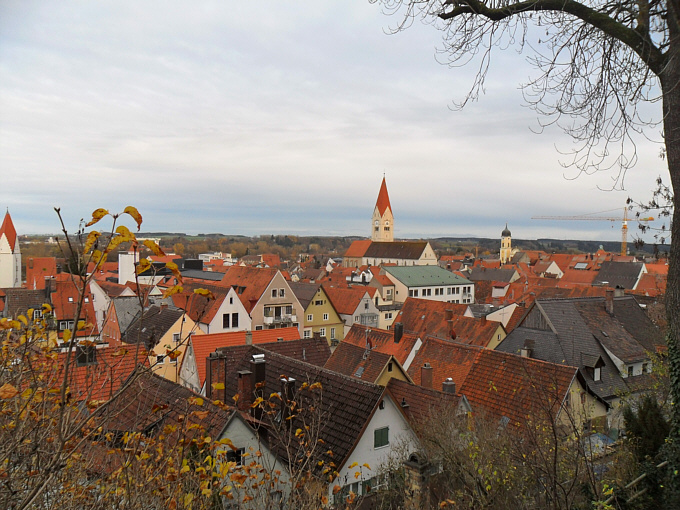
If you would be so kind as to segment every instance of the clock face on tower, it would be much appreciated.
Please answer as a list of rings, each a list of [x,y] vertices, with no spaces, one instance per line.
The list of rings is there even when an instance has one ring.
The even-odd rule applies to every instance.
[[[379,222],[377,219],[375,222],[375,226],[379,226]]]
[[[385,226],[389,226],[389,220],[386,220],[385,222]]]

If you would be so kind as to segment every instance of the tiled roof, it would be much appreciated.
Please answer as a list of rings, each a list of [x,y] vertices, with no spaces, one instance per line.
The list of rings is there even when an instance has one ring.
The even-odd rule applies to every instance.
[[[408,297],[405,302],[395,321],[404,323],[404,330],[422,337],[426,334],[440,338],[457,340],[457,342],[486,347],[493,338],[493,336],[501,325],[500,322],[489,321],[484,318],[467,317],[463,315],[467,309],[467,305],[454,304],[424,299],[412,298]]]
[[[435,418],[441,414],[444,410],[458,408],[461,397],[455,394],[435,390],[412,384],[395,378],[391,378],[387,385],[387,391],[392,397],[396,404],[401,406],[402,410],[412,425],[416,425],[415,430],[419,430],[417,426],[431,418]]]
[[[79,293],[77,285],[72,279],[71,275],[67,273],[62,273],[57,275],[53,281],[53,289],[51,293],[51,303],[53,307],[53,312],[56,320],[74,320],[79,298]],[[97,333],[97,323],[93,303],[93,296],[88,285],[85,291],[84,296],[87,301],[83,303],[79,319],[84,320],[86,324],[92,325],[88,328],[77,332],[78,336],[85,336]],[[76,275],[75,280],[79,279]]]
[[[471,272],[469,278],[472,281],[482,281],[484,280],[508,282],[513,278],[516,272],[514,269],[478,267],[474,267]]]
[[[250,313],[255,305],[277,273],[277,269],[271,268],[256,268],[245,266],[240,266],[234,265],[229,268],[221,281],[221,285],[234,287],[239,289],[237,293],[247,312]]]
[[[26,262],[26,284],[27,288],[36,290],[45,288],[45,278],[49,278],[54,277],[57,273],[57,263],[55,257],[30,257]]]
[[[604,261],[597,276],[593,282],[595,284],[605,284],[613,288],[633,289],[637,282],[643,268],[643,263],[631,262],[622,262]]]
[[[350,257],[359,258],[363,257],[367,250],[371,245],[372,241],[369,239],[365,240],[357,240],[352,242],[352,243],[345,253],[343,257]]]
[[[424,266],[406,266],[384,267],[383,270],[408,287],[430,286],[441,285],[459,285],[470,284],[470,281],[459,276],[436,265],[428,265]]]
[[[391,242],[372,242],[363,256],[367,258],[386,259],[402,259],[417,260],[422,256],[428,244],[426,241],[395,241]]]
[[[151,349],[157,345],[160,340],[175,324],[183,315],[185,311],[174,308],[162,308],[154,305],[149,308],[128,327],[122,337],[122,341],[131,344],[140,344],[145,345],[147,349]]]
[[[130,377],[122,391],[101,410],[102,424],[106,430],[121,431],[134,431],[150,434],[162,431],[165,425],[175,426],[191,435],[192,425],[196,424],[204,428],[205,435],[217,439],[223,432],[233,411],[227,411],[204,399],[200,399],[201,405],[196,402],[199,396],[190,390],[155,374],[145,368],[139,368]]]
[[[7,210],[2,224],[0,227],[0,240],[4,234],[6,237],[13,254],[17,246],[17,234],[10,215]]]
[[[407,372],[416,384],[421,385],[422,368],[426,362],[432,367],[432,381],[434,389],[442,389],[444,380],[451,378],[458,389],[463,384],[475,360],[481,351],[480,347],[459,344],[426,336],[423,344],[417,353]]]
[[[577,372],[577,368],[486,349],[481,351],[474,361],[472,367],[459,390],[460,394],[465,395],[474,411],[482,410],[495,418],[509,418],[509,423],[522,428],[529,422],[554,422],[565,403],[565,398]]]
[[[333,353],[324,366],[324,368],[352,377],[365,381],[375,383],[392,357],[391,355],[353,345],[350,343],[340,342]]]
[[[386,180],[383,178],[379,192],[378,198],[376,203],[376,207],[377,207],[380,215],[383,216],[386,210],[389,208],[391,212],[391,207],[388,193],[386,185]]]
[[[138,365],[148,365],[148,358],[147,353],[142,346],[131,345],[121,348],[105,347],[95,349],[95,362],[79,366],[76,362],[76,351],[71,352],[71,356],[69,372],[69,387],[72,395],[79,401],[88,401],[92,400],[103,401],[110,399],[124,383]],[[61,381],[69,352],[60,352],[57,358],[59,365],[57,381]]]
[[[639,293],[647,296],[660,296],[666,293],[667,278],[666,275],[655,273],[648,273],[642,275],[635,290],[635,293]]]
[[[418,342],[418,336],[413,334],[404,333],[399,342],[395,342],[394,330],[388,331],[375,328],[370,328],[354,323],[341,343],[351,344],[360,348],[365,349],[367,341],[371,343],[371,350],[394,356],[397,361],[403,366]]]
[[[4,295],[4,306],[2,310],[4,316],[15,318],[21,315],[25,315],[30,308],[41,310],[42,305],[50,300],[46,299],[45,290],[31,290],[23,288],[5,288],[1,290]],[[28,317],[29,320],[33,318]]]
[[[194,353],[194,357],[196,361],[198,374],[202,385],[205,380],[206,374],[206,366],[205,361],[208,356],[219,348],[240,345],[246,346],[246,331],[237,331],[233,332],[228,332],[200,335],[196,335],[191,338],[191,342]],[[266,344],[278,342],[280,337],[283,342],[299,339],[299,335],[297,328],[280,328],[271,330],[258,330],[252,331],[252,344]],[[328,346],[327,341],[323,342]]]
[[[111,298],[118,297],[130,287],[120,284],[108,281],[97,281],[97,285]]]
[[[354,448],[366,425],[383,397],[384,389],[377,385],[365,382],[264,350],[257,346],[250,346],[241,359],[228,359],[225,368],[224,361],[219,358],[210,359],[212,372],[227,378],[218,380],[225,384],[225,401],[231,401],[232,396],[238,394],[237,375],[239,371],[250,370],[249,360],[252,354],[265,354],[265,380],[264,395],[268,396],[281,390],[281,377],[295,378],[295,387],[298,391],[302,384],[320,383],[320,388],[305,390],[309,398],[318,398],[317,411],[324,417],[318,435],[324,441],[323,452],[331,450],[332,456],[326,453],[320,453],[318,457],[326,463],[334,462],[340,469]],[[300,428],[304,429],[303,416],[293,418],[292,429]],[[210,398],[219,397],[221,392],[213,391]],[[285,456],[285,452],[279,450],[278,453]],[[276,444],[270,445],[276,450]]]
[[[291,289],[295,295],[305,311],[308,308],[309,304],[314,297],[319,288],[322,285],[318,283],[312,283],[290,282],[289,285]]]
[[[368,287],[356,287],[340,288],[332,286],[328,286],[324,285],[325,292],[338,314],[349,315],[353,314],[367,293],[368,291]],[[374,291],[378,289],[373,288]]]
[[[173,294],[172,299],[174,305],[186,311],[188,316],[195,322],[199,322],[205,324],[210,324],[221,306],[230,288],[193,280],[187,280],[182,283],[183,292]],[[204,295],[194,293],[194,290],[200,288],[209,290],[213,293],[214,299],[209,299]]]

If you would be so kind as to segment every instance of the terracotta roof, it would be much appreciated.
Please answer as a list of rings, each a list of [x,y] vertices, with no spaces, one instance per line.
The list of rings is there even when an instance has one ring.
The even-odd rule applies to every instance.
[[[266,254],[262,254],[262,260],[267,266],[272,267],[280,267],[281,265],[281,261],[279,255],[275,254],[268,253]]]
[[[413,334],[404,333],[399,342],[395,342],[394,330],[388,331],[375,328],[370,328],[354,323],[341,343],[351,344],[360,348],[365,349],[367,341],[370,342],[372,350],[378,352],[394,356],[401,365],[405,365],[407,359],[418,343],[418,336]]]
[[[69,372],[69,387],[72,395],[79,401],[88,401],[92,400],[103,401],[110,399],[119,389],[138,365],[148,365],[148,358],[147,353],[143,346],[132,345],[120,348],[106,347],[95,349],[94,362],[78,366],[77,361],[77,351],[72,351]],[[61,381],[69,352],[60,352],[57,357],[59,365],[58,375],[56,381]]]
[[[577,368],[551,363],[488,349],[483,349],[476,358],[458,393],[466,396],[473,410],[482,410],[493,417],[509,419],[509,423],[521,428],[529,423],[554,422],[565,403],[565,397],[577,373]]]
[[[387,189],[386,182],[385,178],[383,178],[379,192],[378,198],[376,203],[376,207],[378,209],[380,216],[384,216],[385,211],[389,208],[391,212],[391,206]]]
[[[210,324],[226,298],[229,288],[209,284],[206,282],[198,282],[194,280],[188,280],[183,282],[182,286],[185,291],[172,295],[172,299],[174,306],[186,311],[188,316],[195,322],[199,322],[205,324]],[[194,290],[200,288],[209,290],[213,293],[214,299],[209,299],[204,295],[194,293]]]
[[[278,270],[273,268],[257,268],[245,266],[238,266],[234,265],[226,272],[220,283],[223,286],[229,286],[238,289],[237,294],[249,314],[266,289],[269,284],[277,274]]]
[[[393,358],[391,355],[382,353],[380,351],[363,348],[346,342],[340,342],[333,353],[324,366],[324,368],[352,377],[365,381],[375,383],[387,365]]]
[[[45,289],[45,278],[49,278],[54,277],[57,273],[57,263],[55,257],[30,257],[26,262],[26,285],[28,289]]]
[[[338,314],[349,315],[353,314],[367,293],[369,287],[355,287],[341,288],[323,285],[325,292]],[[373,291],[378,290],[373,287]]]
[[[204,383],[206,375],[206,365],[205,361],[208,356],[220,348],[241,345],[246,346],[246,331],[236,331],[234,332],[227,332],[192,336],[190,341],[193,349],[201,385]],[[271,330],[258,330],[252,331],[252,344],[265,344],[276,343],[280,337],[284,342],[299,339],[299,333],[297,328],[280,328]]]
[[[125,285],[120,284],[108,281],[96,281],[97,285],[111,298],[118,297],[129,288]]]
[[[452,339],[458,342],[485,347],[490,343],[495,333],[501,326],[500,322],[490,321],[485,318],[479,318],[467,317],[463,315],[467,309],[467,305],[455,304],[408,297],[405,302],[395,321],[404,323],[404,330],[422,337],[426,334],[445,339]]]
[[[369,239],[367,240],[357,240],[352,243],[345,253],[343,257],[352,257],[359,258],[363,257],[367,250],[371,245],[372,241]]]
[[[53,313],[57,321],[62,320],[74,320],[79,298],[79,291],[77,286],[72,279],[70,274],[66,273],[57,274],[53,282],[54,289],[51,293],[51,301],[53,308]],[[80,319],[84,320],[86,324],[92,325],[91,327],[84,330],[77,331],[77,336],[85,336],[97,333],[97,323],[93,303],[93,297],[89,285],[85,290],[85,298],[88,302],[84,302],[81,311]]]
[[[438,416],[444,410],[458,407],[462,398],[455,394],[422,387],[395,378],[391,378],[386,387],[388,392],[392,397],[395,403],[400,406],[403,412],[412,425],[416,425],[421,424],[431,418]],[[415,430],[419,429],[415,426]]]
[[[426,337],[408,370],[408,374],[413,380],[415,384],[421,385],[422,368],[426,362],[432,367],[432,378],[433,388],[439,389],[443,387],[443,382],[450,377],[456,385],[456,388],[460,388],[472,367],[473,363],[481,351],[482,347],[458,344],[453,342],[430,337]]]
[[[655,273],[648,273],[642,275],[636,288],[634,293],[639,293],[648,296],[657,296],[664,295],[666,291],[667,280],[666,275]]]
[[[6,236],[9,246],[13,254],[16,248],[17,244],[17,234],[10,215],[7,210],[2,224],[0,227],[0,240],[4,234]]]

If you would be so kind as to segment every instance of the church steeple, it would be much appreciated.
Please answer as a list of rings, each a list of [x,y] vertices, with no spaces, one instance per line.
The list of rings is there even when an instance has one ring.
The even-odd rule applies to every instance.
[[[506,225],[504,229],[501,234],[500,262],[502,264],[506,264],[511,260],[512,256],[511,234],[506,221]]]
[[[8,210],[0,227],[0,288],[5,287],[21,287],[21,256],[18,237]]]
[[[386,184],[385,178],[383,177],[372,219],[371,234],[372,241],[392,242],[394,240],[393,233],[393,215]]]

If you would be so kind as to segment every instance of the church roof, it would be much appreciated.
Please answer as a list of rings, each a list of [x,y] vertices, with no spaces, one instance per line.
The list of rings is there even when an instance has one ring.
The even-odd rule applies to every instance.
[[[511,237],[511,232],[509,231],[507,223],[506,224],[505,228],[502,232],[501,236],[504,237]]]
[[[387,189],[386,184],[385,178],[383,178],[378,197],[376,205],[381,216],[384,215],[385,211],[389,208],[391,212],[391,206]]]
[[[7,210],[3,223],[0,227],[0,239],[4,233],[7,238],[7,240],[13,253],[16,246],[16,242],[17,234],[10,215]]]

